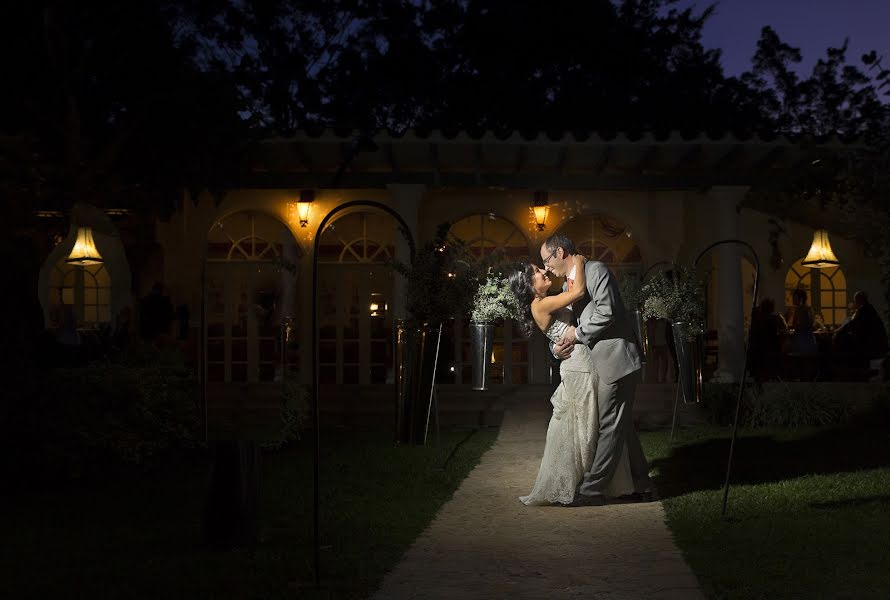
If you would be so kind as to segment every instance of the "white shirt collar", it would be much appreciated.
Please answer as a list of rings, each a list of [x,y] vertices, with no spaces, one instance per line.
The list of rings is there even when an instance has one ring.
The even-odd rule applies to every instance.
[[[576,266],[573,265],[572,269],[571,270],[567,275],[567,279],[574,280],[576,277]]]

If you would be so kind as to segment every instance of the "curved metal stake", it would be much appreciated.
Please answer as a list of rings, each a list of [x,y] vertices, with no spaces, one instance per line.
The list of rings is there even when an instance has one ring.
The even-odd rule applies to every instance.
[[[432,374],[431,385],[423,439],[424,446],[427,440],[429,427],[429,423],[435,392],[436,394],[436,376],[443,326],[441,322],[439,325],[436,349]],[[436,401],[436,418],[438,424],[438,404]]]
[[[735,445],[737,438],[741,401],[746,382],[748,351],[750,347],[751,326],[749,326],[739,387],[733,423],[733,428],[727,464],[721,512],[721,518],[725,518],[728,500],[730,476]],[[697,267],[700,260],[708,251],[719,245],[731,243],[743,245],[749,249],[753,257],[755,265],[755,276],[752,305],[752,326],[753,324],[753,311],[756,309],[759,283],[759,259],[753,247],[747,242],[736,239],[726,239],[711,244],[701,251],[693,263],[693,268]]]
[[[681,384],[678,378],[673,409],[673,415],[672,420],[670,440],[670,444],[673,445],[674,441],[675,431],[677,419],[679,399],[681,392]]]
[[[345,203],[334,208],[325,215],[314,236],[312,279],[312,325],[313,329],[311,354],[312,358],[313,394],[313,415],[315,442],[314,454],[313,485],[314,492],[313,497],[314,583],[317,587],[320,582],[319,505],[319,466],[320,458],[319,413],[319,393],[318,344],[319,330],[317,293],[319,244],[326,225],[334,215],[343,210],[359,206],[376,208],[387,213],[398,222],[409,245],[410,254],[412,261],[415,253],[415,245],[408,226],[404,219],[392,208],[379,202],[373,201],[359,200]]]

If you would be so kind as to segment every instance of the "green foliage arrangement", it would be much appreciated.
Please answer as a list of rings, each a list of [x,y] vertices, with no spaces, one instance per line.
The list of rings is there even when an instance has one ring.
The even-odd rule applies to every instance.
[[[641,309],[644,301],[642,280],[637,273],[625,272],[621,272],[618,276],[618,282],[619,288],[624,305],[628,311],[632,311]]]
[[[479,265],[469,252],[464,242],[447,234],[451,224],[446,222],[439,225],[435,237],[419,248],[410,264],[393,261],[393,268],[407,280],[407,309],[409,321],[418,325],[424,323],[435,325],[461,314],[467,313],[477,287],[479,278]]]

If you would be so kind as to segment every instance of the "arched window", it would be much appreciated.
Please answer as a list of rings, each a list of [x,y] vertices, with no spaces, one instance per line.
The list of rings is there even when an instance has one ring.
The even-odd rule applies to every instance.
[[[814,269],[802,266],[802,259],[795,262],[788,270],[785,280],[785,306],[786,310],[794,305],[791,297],[794,290],[799,288],[807,291],[807,304],[811,306],[815,315],[820,316],[826,326],[834,327],[840,325],[846,317],[847,306],[848,302],[846,278],[840,267]]]
[[[355,212],[340,218],[327,227],[321,235],[322,239],[319,245],[319,263],[384,264],[391,260],[394,255],[395,226],[391,217],[378,212]]]
[[[638,245],[631,235],[630,229],[618,220],[606,215],[595,214],[587,216],[580,216],[572,219],[561,226],[559,232],[569,237],[575,244],[578,251],[593,260],[604,262],[615,270],[634,270],[640,268],[642,260]]]
[[[284,227],[278,222],[261,214],[258,219],[256,214],[251,212],[239,212],[224,218],[216,222],[208,234],[208,262],[224,261],[271,262],[281,255],[282,247],[280,241]]]
[[[401,237],[395,220],[388,214],[372,210],[350,212],[337,219],[322,232],[319,242],[318,314],[319,324],[319,375],[321,384],[382,384],[392,379],[392,342],[394,278],[390,262],[395,257],[395,242]]]
[[[79,326],[94,326],[111,323],[111,280],[105,264],[82,266],[69,265],[63,260],[57,263],[52,270],[50,286],[51,305],[70,305],[74,307],[74,312]]]
[[[294,294],[295,278],[284,274],[276,262],[286,256],[285,245],[293,251],[292,258],[296,258],[297,250],[290,232],[283,223],[261,212],[245,211],[231,214],[215,222],[208,233],[206,275],[206,376],[209,383],[271,382],[281,375],[282,349],[280,337],[283,318],[295,315]],[[290,369],[297,370],[299,357],[298,352],[288,352],[285,358]]]
[[[526,238],[520,229],[508,220],[490,213],[472,215],[459,220],[452,224],[449,234],[463,241],[477,258],[488,256],[496,251],[501,251],[509,258],[515,260],[528,260],[530,249]]]

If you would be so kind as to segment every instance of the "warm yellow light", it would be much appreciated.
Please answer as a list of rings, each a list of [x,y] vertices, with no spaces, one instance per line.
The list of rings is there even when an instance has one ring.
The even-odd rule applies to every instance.
[[[538,231],[543,231],[545,228],[546,219],[549,212],[548,199],[548,195],[546,191],[539,190],[535,192],[533,208],[535,216],[536,227]]]
[[[290,203],[292,214],[292,219],[295,218],[299,221],[301,228],[307,227],[309,220],[309,215],[312,203],[314,200],[314,190],[302,190],[300,193],[300,198],[295,202]]]
[[[66,260],[67,263],[83,266],[100,264],[104,262],[94,243],[90,227],[79,227],[78,230],[76,242],[71,252]]]
[[[835,267],[839,266],[839,262],[831,248],[827,231],[823,229],[819,229],[814,232],[814,236],[811,248],[801,264],[806,267],[817,268]]]

